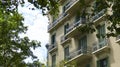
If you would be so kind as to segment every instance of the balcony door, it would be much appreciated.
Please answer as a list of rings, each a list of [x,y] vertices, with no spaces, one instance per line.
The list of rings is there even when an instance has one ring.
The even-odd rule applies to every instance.
[[[51,37],[51,44],[54,45],[55,45],[56,38],[56,34],[53,34]]]
[[[67,60],[68,60],[69,52],[69,46],[68,46],[64,48],[64,59]]]
[[[79,40],[78,50],[80,50],[79,54],[80,53],[86,53],[87,49],[87,37],[85,36],[83,37]]]
[[[98,60],[97,63],[97,67],[108,67],[108,58],[103,58],[105,59]]]
[[[69,23],[67,23],[64,27],[64,36],[67,32],[68,27],[69,29]]]
[[[98,28],[98,34],[99,38],[98,36],[99,46],[100,48],[104,46],[105,44],[105,24],[99,27]]]
[[[52,67],[56,67],[56,54],[52,56]]]

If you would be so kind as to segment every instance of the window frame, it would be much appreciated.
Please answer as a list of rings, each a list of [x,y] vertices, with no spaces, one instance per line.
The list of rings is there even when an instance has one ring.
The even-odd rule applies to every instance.
[[[100,64],[100,61],[104,62],[105,61],[104,59],[106,59],[107,62],[107,66],[104,67],[111,67],[109,66],[110,64],[109,64],[109,57],[107,57],[97,60],[97,67],[100,67],[101,64]],[[104,61],[102,61],[103,59]],[[101,66],[101,67],[103,67],[103,66]]]
[[[68,60],[68,56],[71,54],[69,53],[69,46],[64,47],[64,60]],[[67,49],[68,49],[68,50]],[[68,51],[68,52],[67,52]]]
[[[55,67],[56,65],[56,54],[53,54],[51,60],[52,58],[52,65],[50,66]]]

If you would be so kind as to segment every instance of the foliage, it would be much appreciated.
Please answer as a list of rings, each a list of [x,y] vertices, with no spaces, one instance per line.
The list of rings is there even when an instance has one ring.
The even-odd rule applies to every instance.
[[[46,66],[42,63],[38,61],[40,60],[37,60],[32,63],[27,63],[27,66],[30,67],[44,67]]]
[[[99,11],[101,8],[105,9],[103,8],[107,9],[107,15],[106,13],[107,17],[106,19],[110,22],[107,23],[111,25],[106,28],[111,32],[107,33],[108,38],[110,36],[115,36],[120,35],[120,10],[119,6],[120,6],[119,0],[96,0],[96,2],[100,3],[99,7],[95,9],[97,10],[95,11]]]
[[[42,9],[43,14],[45,14],[45,12],[44,12],[46,9],[46,7],[48,11],[49,9],[49,13],[52,15],[58,15],[59,9],[58,10],[59,5],[58,0],[29,0],[27,1],[31,3],[36,7]]]
[[[72,66],[77,67],[77,65],[76,61],[69,62],[66,60],[62,60],[59,65],[59,67],[74,67]]]
[[[3,0],[1,1],[0,2],[0,66],[6,67],[10,66],[8,67],[26,67],[26,62],[25,64],[24,59],[26,59],[28,57],[32,57],[34,59],[38,58],[33,54],[33,51],[32,53],[31,48],[35,49],[35,48],[40,46],[40,42],[38,42],[34,40],[30,41],[28,37],[21,38],[19,35],[22,33],[26,33],[27,29],[26,25],[25,27],[23,23],[24,18],[18,13],[17,9],[14,8],[16,7],[12,7],[10,2],[10,0],[5,1]]]
[[[85,14],[90,16],[89,17],[88,20],[90,20],[90,18],[91,18],[103,9],[106,9],[106,13],[105,11],[106,14],[106,17],[105,17],[108,22],[105,22],[108,24],[107,28],[109,32],[106,34],[108,38],[109,37],[111,36],[115,37],[119,35],[120,35],[120,7],[119,9],[120,4],[119,0],[95,0],[94,6],[91,7],[94,9],[91,9],[92,13],[91,15],[87,13]],[[94,22],[93,24],[89,23],[87,23],[82,27],[81,27],[80,31],[87,33],[86,32],[88,33],[91,32],[92,33],[96,30]],[[91,6],[92,5],[85,4],[84,1],[80,1],[82,2],[82,6],[86,8]],[[92,21],[88,21],[86,22],[90,22]]]

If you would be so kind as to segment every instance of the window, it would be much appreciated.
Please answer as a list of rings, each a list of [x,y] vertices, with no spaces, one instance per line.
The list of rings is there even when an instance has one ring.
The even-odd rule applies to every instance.
[[[84,67],[90,67],[90,64],[88,64]]]
[[[82,49],[81,50],[80,53],[82,52],[86,52],[87,50],[87,37],[86,36],[82,37],[79,41],[78,50]]]
[[[52,34],[51,40],[51,44],[53,44],[54,45],[56,40],[55,37],[56,39],[56,34],[54,34],[53,36]]]
[[[98,36],[99,46],[100,48],[104,46],[102,45],[105,45],[105,24],[99,27],[98,28],[98,35],[99,37]]]
[[[64,27],[64,34],[68,33],[67,32],[68,27],[69,29],[69,24],[67,23]]]
[[[98,60],[97,63],[97,67],[108,67],[108,58],[103,58],[105,59]]]
[[[63,6],[63,14],[65,12],[66,8],[66,6]]]
[[[52,56],[52,67],[56,67],[56,54]]]
[[[69,46],[68,46],[64,48],[64,59],[67,60],[69,55]]]

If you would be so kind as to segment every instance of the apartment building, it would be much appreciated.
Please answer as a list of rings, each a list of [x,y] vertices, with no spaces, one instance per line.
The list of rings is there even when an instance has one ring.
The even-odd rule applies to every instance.
[[[104,35],[110,31],[107,30],[107,26],[110,25],[106,22],[109,22],[105,19],[106,17],[107,10],[106,8],[102,8],[99,12],[97,12],[93,15],[91,15],[92,13],[91,9],[94,9],[97,8],[98,3],[95,2],[95,0],[84,0],[85,2],[85,4],[89,5],[89,7],[85,7],[80,1],[82,0],[58,0],[59,4],[60,2],[59,11],[60,9],[59,16],[56,18],[49,14],[48,16],[50,21],[49,24],[48,28],[49,36],[48,56],[48,67],[62,67],[62,63],[63,67],[120,67],[120,36],[107,38],[104,36],[100,36],[103,35]],[[92,33],[82,32],[81,29],[86,23],[91,23],[95,24],[96,30],[96,31]],[[61,62],[64,62],[64,65],[63,63]],[[94,5],[94,8],[93,7]],[[100,37],[97,37],[98,36]]]

